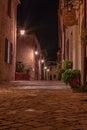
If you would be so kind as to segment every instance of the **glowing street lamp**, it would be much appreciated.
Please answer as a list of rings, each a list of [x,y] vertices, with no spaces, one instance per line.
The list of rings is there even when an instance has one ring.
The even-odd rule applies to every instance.
[[[35,55],[35,79],[38,80],[38,73],[39,69],[38,66],[39,60],[38,62],[39,58],[38,60],[39,56],[38,58],[39,53],[36,49],[34,53]]]
[[[47,71],[47,80],[49,80],[49,73],[50,69],[48,67],[46,71]]]
[[[47,69],[47,72],[51,71],[49,70],[51,69]]]
[[[44,77],[44,66],[45,62],[44,58],[41,58],[41,78],[43,81]]]
[[[38,51],[35,51],[35,55],[38,55]]]
[[[47,67],[47,66],[45,66],[44,68],[46,71]]]
[[[44,59],[43,60],[42,58],[41,63],[44,63]]]
[[[20,35],[25,35],[25,30],[20,30]]]
[[[47,66],[44,66],[44,80],[46,80],[46,74]]]

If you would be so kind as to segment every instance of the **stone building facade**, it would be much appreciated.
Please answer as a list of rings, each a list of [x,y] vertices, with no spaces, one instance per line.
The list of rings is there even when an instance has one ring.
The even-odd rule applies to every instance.
[[[22,62],[24,65],[25,69],[26,69],[30,68],[30,80],[40,80],[41,78],[41,49],[37,38],[35,34],[26,34],[22,36],[20,35],[18,36],[17,41],[17,50],[16,61],[18,62]],[[37,52],[35,55],[36,50]]]
[[[61,35],[61,41],[60,45],[61,43],[62,53],[62,66],[64,61],[65,60],[69,60],[73,62],[73,69],[79,69],[81,73],[81,82],[87,81],[87,73],[86,71],[87,67],[86,69],[87,63],[86,61],[87,57],[87,47],[84,47],[82,44],[81,36],[83,28],[86,28],[87,26],[87,1],[85,0],[81,1],[83,0],[77,0],[72,2],[71,0],[71,4],[72,5],[68,4],[70,1],[68,0],[60,0],[59,5],[60,3],[60,9],[58,9],[62,12],[59,17],[60,21],[60,25],[61,27],[59,31],[60,31]],[[63,12],[65,11],[66,8],[67,10],[67,12]]]
[[[19,2],[18,0],[0,0],[0,80],[8,81],[10,80],[14,80],[15,78],[15,68],[16,52],[16,23],[17,19],[16,21],[17,11],[17,6]]]

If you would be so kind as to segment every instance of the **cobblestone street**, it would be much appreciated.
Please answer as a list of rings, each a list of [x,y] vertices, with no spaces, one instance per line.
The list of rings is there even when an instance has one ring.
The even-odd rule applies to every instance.
[[[31,86],[33,86],[34,87],[36,83],[32,85],[28,85],[28,83],[24,83],[27,87],[26,89],[22,86],[23,82],[22,81],[21,86],[17,83],[12,83],[9,85],[4,84],[0,84],[0,130],[87,130],[87,93],[78,93],[72,92],[72,91],[69,87],[63,86],[65,84],[59,83],[43,83],[42,86],[49,85],[47,86],[51,86],[51,88],[48,87],[48,89],[45,88],[43,89],[37,86],[40,86],[40,83],[36,85],[37,87],[38,88],[31,89],[31,87],[28,90],[28,87]],[[61,89],[57,88],[57,87],[53,89],[52,90],[52,86],[61,86]]]

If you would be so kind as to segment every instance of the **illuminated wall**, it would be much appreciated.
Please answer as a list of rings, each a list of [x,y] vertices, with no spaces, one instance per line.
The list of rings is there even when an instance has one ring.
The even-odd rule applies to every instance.
[[[23,36],[19,36],[17,40],[17,50],[16,61],[19,62],[19,61],[23,63],[26,69],[29,68],[31,68],[31,74],[30,78],[31,80],[38,79],[36,80],[40,79],[41,72],[40,59],[40,54],[41,52],[39,44],[37,39],[35,35],[33,34],[26,35],[26,34]],[[38,51],[38,55],[35,55],[35,50],[37,49]]]
[[[15,78],[15,68],[16,52],[16,18],[17,10],[18,0],[0,0],[0,80],[5,81],[14,80]]]

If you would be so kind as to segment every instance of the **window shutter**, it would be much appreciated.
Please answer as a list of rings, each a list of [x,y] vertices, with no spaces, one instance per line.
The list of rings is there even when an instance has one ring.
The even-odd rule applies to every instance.
[[[9,40],[5,39],[5,57],[4,57],[6,64],[7,62],[7,58],[8,60],[7,56],[8,58],[8,41]]]
[[[4,58],[6,63],[9,64],[13,63],[12,62],[12,43],[10,43],[6,38],[5,40],[5,58]]]

